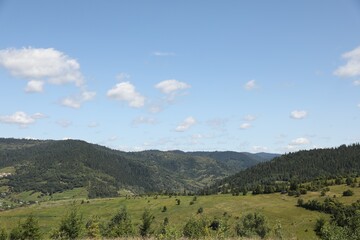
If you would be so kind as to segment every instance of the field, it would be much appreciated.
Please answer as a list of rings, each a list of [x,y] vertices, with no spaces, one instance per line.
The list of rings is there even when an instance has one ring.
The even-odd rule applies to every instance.
[[[238,218],[247,213],[256,211],[265,215],[269,222],[270,227],[274,229],[276,225],[280,223],[282,227],[282,231],[285,239],[318,239],[313,231],[314,225],[317,219],[322,216],[329,219],[328,215],[313,211],[306,210],[296,206],[298,198],[280,194],[280,193],[261,195],[234,196],[230,195],[197,196],[197,200],[190,204],[193,200],[193,196],[158,196],[136,197],[127,198],[125,197],[101,199],[93,199],[89,200],[85,198],[84,189],[78,189],[53,196],[53,200],[41,202],[36,204],[4,211],[0,213],[0,226],[10,229],[20,222],[25,220],[28,215],[32,214],[39,219],[40,226],[45,235],[57,227],[60,221],[73,201],[76,201],[80,211],[83,215],[85,221],[89,219],[93,216],[99,216],[102,222],[106,222],[119,210],[125,206],[131,215],[133,223],[136,225],[140,224],[141,215],[145,209],[149,209],[155,217],[154,230],[159,227],[164,218],[168,217],[171,225],[180,231],[188,219],[192,217],[200,217],[197,211],[201,206],[204,210],[202,216],[212,220],[214,217],[221,218],[226,213],[229,218],[229,223],[232,227],[232,232]],[[331,186],[327,195],[333,197],[335,194],[339,200],[347,204],[354,202],[359,199],[360,193],[360,188],[352,188],[355,194],[351,197],[342,197],[342,192],[350,187],[343,185]],[[305,201],[312,199],[325,199],[317,192],[309,192],[308,194],[301,196]],[[162,212],[164,205],[167,209],[167,212]],[[176,199],[180,199],[180,205],[177,205]],[[29,196],[25,192],[23,197]]]

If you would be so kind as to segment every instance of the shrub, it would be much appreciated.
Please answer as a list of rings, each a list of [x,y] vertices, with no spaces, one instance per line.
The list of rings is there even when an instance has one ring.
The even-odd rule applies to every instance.
[[[353,196],[354,194],[355,193],[351,190],[349,189],[343,192],[343,196]]]
[[[259,213],[250,213],[242,217],[241,221],[237,223],[235,230],[237,235],[243,237],[250,237],[258,235],[262,238],[266,238],[264,237],[269,233],[270,229],[268,226],[266,218],[261,214]]]
[[[208,236],[207,224],[206,220],[202,218],[197,220],[193,218],[192,218],[188,220],[183,229],[183,233],[184,237],[192,239],[197,239],[202,238]]]

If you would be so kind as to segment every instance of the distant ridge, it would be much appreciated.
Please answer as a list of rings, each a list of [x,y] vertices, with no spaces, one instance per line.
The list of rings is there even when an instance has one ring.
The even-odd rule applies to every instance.
[[[8,186],[11,192],[34,191],[50,194],[78,187],[84,187],[88,189],[90,197],[101,197],[116,196],[119,189],[124,188],[136,193],[153,192],[170,192],[195,191],[225,177],[269,159],[273,155],[260,155],[248,153],[226,152],[199,152],[165,151],[151,150],[139,152],[126,152],[114,150],[98,145],[79,140],[35,140],[0,138],[0,169],[13,169],[14,173],[0,181],[0,186]]]
[[[212,193],[217,193],[222,186],[226,186],[230,189],[242,189],[245,187],[250,190],[259,185],[265,186],[268,185],[273,185],[277,182],[286,181],[284,182],[295,181],[299,183],[319,179],[342,177],[353,175],[357,176],[360,175],[360,144],[353,144],[351,145],[342,145],[336,148],[305,150],[276,157],[270,161],[264,162],[241,171],[231,176],[225,178],[219,181],[211,187],[209,191]]]

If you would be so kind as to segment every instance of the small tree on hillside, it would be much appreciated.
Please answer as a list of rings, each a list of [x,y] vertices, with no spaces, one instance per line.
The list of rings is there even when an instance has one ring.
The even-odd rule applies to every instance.
[[[142,217],[142,223],[139,228],[140,230],[140,235],[143,237],[147,237],[151,232],[151,224],[153,223],[154,217],[150,212],[148,209],[146,209],[143,214]]]
[[[134,235],[135,233],[132,223],[130,215],[127,211],[126,207],[123,207],[110,221],[108,225],[107,234],[110,237],[129,237]]]
[[[266,218],[261,214],[259,213],[250,213],[241,218],[243,219],[236,225],[236,232],[238,236],[245,237],[251,237],[255,235],[257,235],[263,238],[269,233],[270,229],[268,226]]]
[[[52,234],[51,238],[56,239],[78,239],[81,235],[83,228],[83,218],[82,214],[80,214],[76,205],[75,202],[71,206],[69,211],[61,221],[59,228],[59,229]]]
[[[42,235],[40,231],[40,226],[39,228],[38,220],[31,214],[21,226],[21,231],[22,239],[30,239],[35,240],[42,239]]]

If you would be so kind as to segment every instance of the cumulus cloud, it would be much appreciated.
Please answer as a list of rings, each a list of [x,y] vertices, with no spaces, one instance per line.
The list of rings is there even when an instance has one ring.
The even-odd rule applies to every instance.
[[[196,119],[190,116],[191,117],[187,117],[182,123],[177,126],[175,130],[178,132],[183,132],[187,130],[191,127],[197,123]]]
[[[8,49],[0,50],[0,65],[9,71],[11,75],[28,81],[25,92],[30,93],[36,93],[43,92],[45,83],[56,84],[54,85],[73,84],[81,90],[80,96],[64,98],[61,102],[62,105],[74,108],[79,108],[81,104],[91,99],[95,96],[94,92],[85,91],[85,81],[80,69],[80,65],[76,59],[71,58],[62,52],[52,48],[30,48],[14,49]]]
[[[253,126],[249,123],[244,123],[240,125],[240,129],[244,129],[243,130],[251,128]]]
[[[253,89],[257,88],[257,85],[255,80],[251,80],[247,82],[244,86],[245,89],[249,91],[249,90],[253,90]]]
[[[353,83],[353,85],[358,86],[360,86],[360,80],[354,80]]]
[[[32,80],[28,82],[26,87],[25,90],[25,91],[30,93],[37,92],[43,92],[43,89],[44,83],[45,82],[36,80]]]
[[[337,68],[334,72],[335,75],[341,77],[353,77],[360,76],[360,46],[350,51],[343,54],[341,57],[347,61],[344,65]]]
[[[145,103],[145,97],[136,91],[135,86],[133,85],[129,82],[120,82],[107,92],[107,96],[110,98],[121,101],[127,102],[130,107],[137,108],[143,107]]]
[[[32,115],[29,115],[24,112],[20,111],[18,111],[11,115],[0,116],[0,121],[1,123],[12,124],[18,125],[22,127],[26,127],[30,124],[31,124],[35,123],[37,119],[45,118],[46,117],[44,114],[40,113],[36,113]]]
[[[174,79],[170,79],[172,80],[165,80],[155,85],[155,88],[159,89],[162,93],[167,94],[172,94],[180,90],[182,90],[187,89],[191,87],[190,85],[184,82],[181,82]]]
[[[26,79],[30,81],[35,80],[46,80],[51,83],[56,84],[73,83],[78,86],[83,85],[84,79],[80,71],[80,65],[76,60],[69,57],[63,53],[52,48],[25,48],[21,49],[8,49],[0,50],[0,65],[9,71],[14,76]]]
[[[302,119],[306,117],[307,117],[308,114],[307,111],[301,110],[295,110],[290,113],[290,117],[294,119]]]
[[[69,97],[67,97],[61,100],[61,105],[77,109],[81,107],[81,106],[84,102],[92,100],[96,95],[96,92],[84,91],[80,94],[75,96]]]

